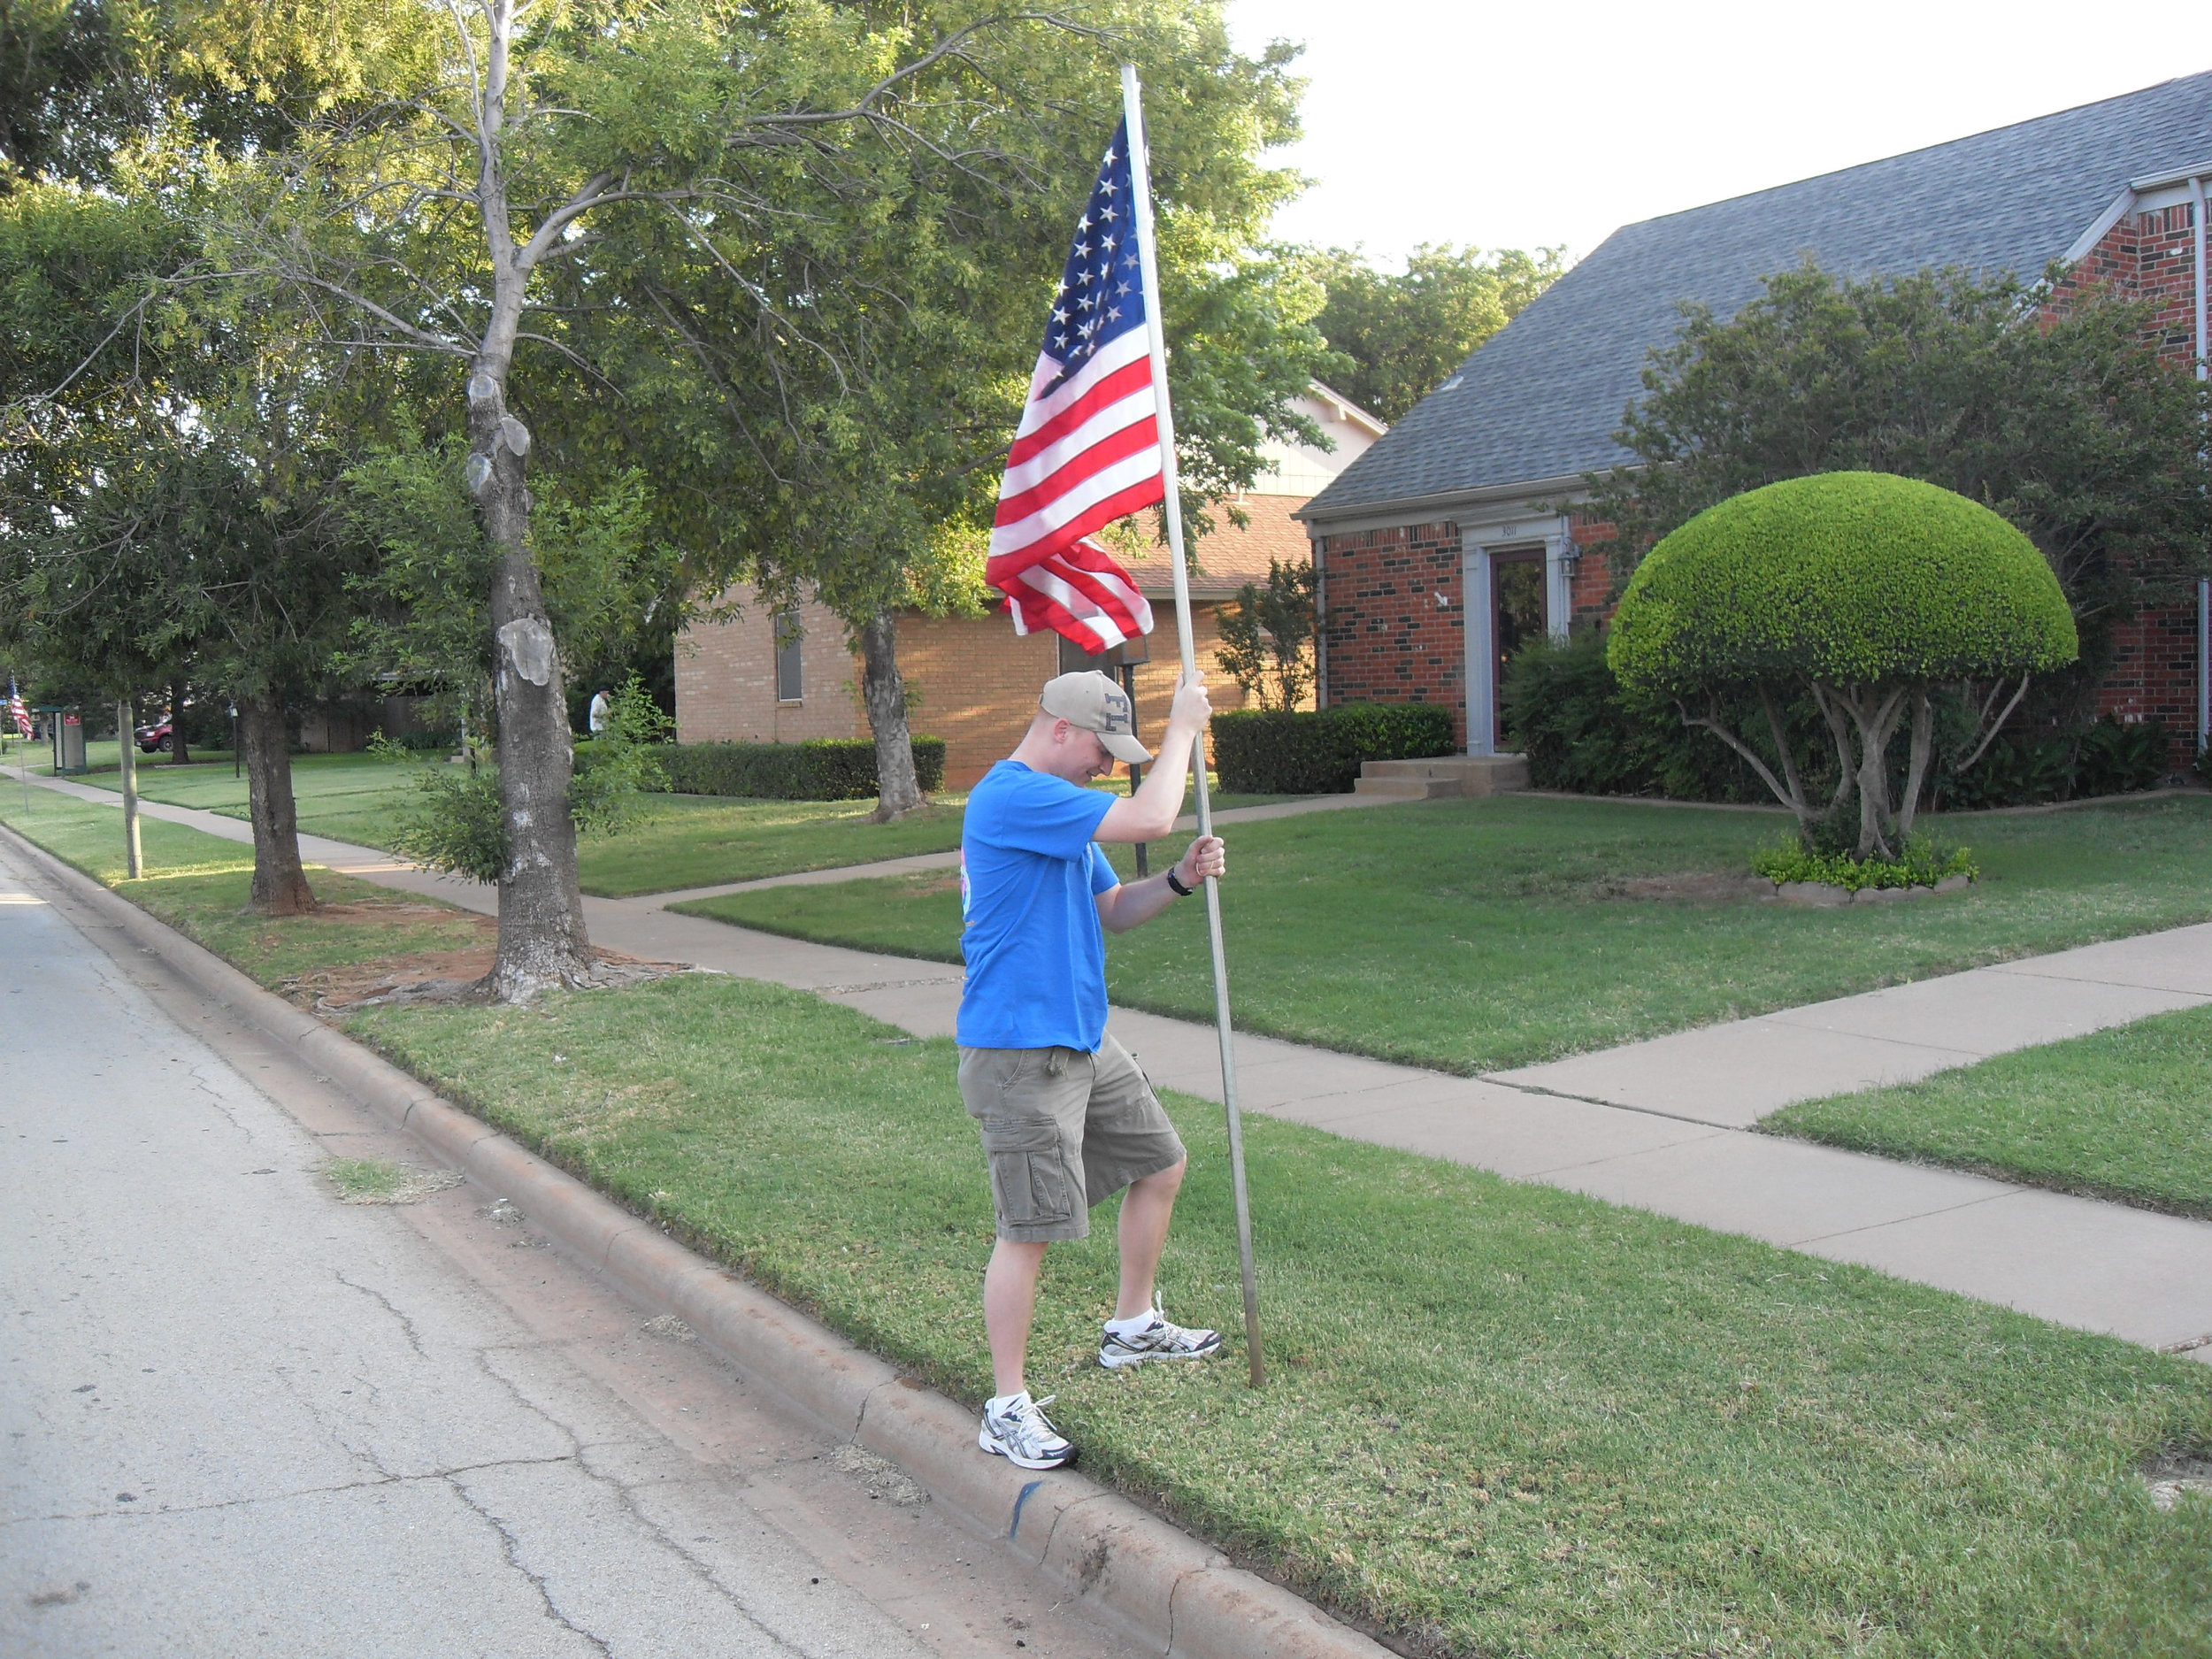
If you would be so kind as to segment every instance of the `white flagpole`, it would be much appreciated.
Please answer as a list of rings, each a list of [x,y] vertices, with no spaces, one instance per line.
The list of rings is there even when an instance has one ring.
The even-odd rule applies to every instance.
[[[1121,75],[1152,370],[1157,402],[1157,427],[1182,671],[1187,680],[1196,672],[1171,400],[1169,395],[1160,287],[1155,249],[1148,148],[1136,67],[1125,62]],[[1217,879],[1208,876],[1204,886],[1240,1268],[1250,1384],[1256,1389],[1264,1383],[1253,1246]],[[1212,834],[1203,735],[1194,747],[1193,765],[1199,833]]]

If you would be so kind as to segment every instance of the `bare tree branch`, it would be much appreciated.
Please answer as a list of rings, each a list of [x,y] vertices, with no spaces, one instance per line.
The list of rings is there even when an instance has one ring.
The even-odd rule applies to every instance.
[[[1962,772],[1969,769],[1979,760],[2017,707],[2028,690],[2032,676],[2024,672],[2018,686],[1993,723],[1987,722],[1987,703],[1984,706],[1985,728],[1979,741],[1966,758],[1953,766],[1954,772]],[[2003,683],[2001,680],[1992,692],[1990,701],[1993,702]]]
[[[1811,814],[1802,800],[1791,795],[1761,757],[1737,736],[1718,716],[1717,708],[1706,716],[1694,716],[1678,701],[1677,709],[1686,726],[1707,728],[1750,764],[1779,802],[1790,809],[1801,823],[1810,821]]]

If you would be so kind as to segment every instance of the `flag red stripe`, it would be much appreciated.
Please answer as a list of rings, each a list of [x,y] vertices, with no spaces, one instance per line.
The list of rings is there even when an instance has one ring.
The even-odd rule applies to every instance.
[[[1029,590],[1010,601],[1020,609],[1025,623],[1033,630],[1041,626],[1078,642],[1088,653],[1095,656],[1118,641],[1107,640],[1086,622],[1048,596]]]
[[[986,580],[1003,588],[1018,572],[1094,533],[1125,515],[1163,500],[1163,489],[1157,475],[1096,502],[1048,538],[1042,538],[1018,552],[995,557],[987,561]]]
[[[1064,365],[1048,354],[1041,354],[1033,373],[1032,388],[1017,431],[1018,437],[1056,417],[1064,406],[1085,394],[1092,381],[1133,360],[1149,361],[1145,338],[1133,331],[1111,342],[1072,376],[1054,385]]]
[[[1007,460],[1010,471],[1076,429],[1094,414],[1150,384],[1149,359],[1140,358],[1101,378],[1087,393],[1032,432],[1016,438]]]
[[[1019,522],[1063,496],[1085,480],[1122,460],[1158,445],[1156,416],[1148,414],[1141,420],[1108,435],[1064,463],[1047,479],[1020,494],[1001,499],[995,514],[994,526],[1002,526]]]
[[[1069,543],[1063,528],[1101,500],[1122,495],[1139,486],[1155,492],[1148,499],[1156,500],[1161,488],[1162,468],[1158,449],[1153,448],[1127,457],[1071,485],[1066,492],[1027,517],[1009,525],[994,526],[989,534],[987,553],[990,557],[1040,557]]]
[[[1024,583],[1036,592],[1032,578],[1041,572],[1055,577],[1087,599],[1119,626],[1125,636],[1142,632],[1137,618],[1120,593],[1097,577],[1071,566],[1063,557],[1056,556],[1023,572]]]

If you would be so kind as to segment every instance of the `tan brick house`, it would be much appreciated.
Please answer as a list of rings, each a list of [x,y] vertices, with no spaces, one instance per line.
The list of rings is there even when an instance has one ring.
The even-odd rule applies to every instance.
[[[1502,666],[1521,639],[1609,613],[1610,576],[1602,558],[1580,557],[1599,529],[1575,513],[1587,475],[1633,462],[1613,439],[1651,349],[1675,338],[1682,301],[1700,302],[1726,318],[1757,294],[1761,278],[1811,259],[1853,278],[1946,266],[2036,278],[2052,263],[2156,303],[2159,346],[2203,375],[2207,347],[2205,192],[2212,184],[2212,73],[2202,73],[1961,140],[1621,228],[1557,281],[1300,511],[1320,571],[1319,694],[1325,705],[1361,700],[1433,702],[1452,709],[1469,755],[1496,753]],[[2159,717],[2177,735],[2176,764],[2203,743],[2212,710],[2212,595],[2200,585],[2196,603],[2141,615],[2119,633],[2120,658],[2101,692],[2101,710],[2128,722]]]
[[[675,666],[678,740],[780,741],[869,735],[858,694],[860,667],[836,616],[811,602],[780,618],[766,611],[741,588],[727,595],[739,608],[728,620],[687,627],[677,642]],[[947,741],[946,786],[964,788],[1012,749],[1033,710],[1038,689],[1055,673],[1094,661],[1048,634],[1018,637],[1005,616],[944,619],[909,612],[899,620],[899,661],[913,703],[911,728]],[[1240,707],[1241,692],[1215,668],[1218,610],[1248,581],[1265,581],[1271,558],[1303,563],[1310,556],[1309,538],[1293,514],[1386,431],[1382,423],[1317,382],[1300,404],[1335,446],[1331,449],[1271,442],[1268,472],[1235,505],[1249,521],[1239,529],[1222,510],[1212,513],[1217,527],[1194,549],[1201,569],[1191,577],[1194,651],[1217,689],[1216,708]],[[1140,722],[1164,718],[1178,661],[1171,565],[1164,551],[1130,568],[1156,615],[1148,661],[1136,671]]]

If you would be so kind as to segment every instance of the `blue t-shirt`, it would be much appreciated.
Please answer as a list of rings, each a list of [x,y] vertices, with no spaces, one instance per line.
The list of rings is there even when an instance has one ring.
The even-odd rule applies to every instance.
[[[1094,1053],[1102,1045],[1106,1019],[1103,939],[1094,896],[1117,886],[1119,879],[1092,838],[1115,798],[1008,760],[998,763],[973,789],[966,804],[962,852],[963,951],[968,971],[956,1030],[959,1044],[979,1048],[1066,1048]]]

